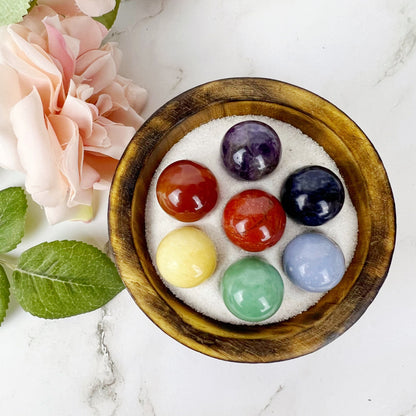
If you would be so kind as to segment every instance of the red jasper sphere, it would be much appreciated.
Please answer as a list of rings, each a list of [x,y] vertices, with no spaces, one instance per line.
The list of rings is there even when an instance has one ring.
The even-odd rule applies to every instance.
[[[232,197],[226,205],[223,214],[223,225],[225,233],[232,243],[247,251],[254,252],[258,252],[270,247],[277,243],[283,235],[286,223],[286,215],[278,199],[272,195],[264,191],[256,189],[248,189]]]
[[[209,212],[216,204],[218,197],[218,188],[216,178],[208,168],[192,161],[188,160],[180,160],[171,164],[163,170],[158,179],[156,187],[156,192],[158,201],[163,210],[178,220],[184,222],[193,222],[199,220]]]

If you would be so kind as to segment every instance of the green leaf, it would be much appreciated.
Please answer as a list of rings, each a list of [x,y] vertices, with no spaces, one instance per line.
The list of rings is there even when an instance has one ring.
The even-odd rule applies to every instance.
[[[0,0],[0,25],[7,25],[13,23],[17,23],[21,21],[22,17],[26,15],[30,5],[28,0]]]
[[[30,11],[31,9],[32,11],[33,7],[35,7],[37,4],[37,0],[32,0],[28,3],[30,4],[28,11],[29,13]]]
[[[123,284],[112,261],[106,255],[96,248],[83,242],[73,241],[55,241],[48,243],[42,243],[24,252],[20,258],[17,266],[13,273],[11,283],[13,292],[23,309],[34,315],[45,318],[61,318],[88,312],[103,306],[124,288]]]
[[[10,287],[8,279],[6,274],[2,266],[0,264],[0,326],[3,321],[6,315],[6,312],[8,308],[10,293]]]
[[[116,4],[115,8],[111,11],[101,16],[95,17],[93,18],[103,24],[108,30],[112,27],[116,19],[120,4],[120,0],[116,0]]]
[[[19,187],[12,187],[4,190],[0,191],[0,253],[5,253],[17,247],[17,246],[22,240],[24,233],[25,222],[27,207],[27,200],[23,189]]]

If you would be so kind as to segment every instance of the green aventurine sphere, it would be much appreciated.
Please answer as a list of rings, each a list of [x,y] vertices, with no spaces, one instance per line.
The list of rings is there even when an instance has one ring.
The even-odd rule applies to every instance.
[[[221,283],[221,289],[224,302],[230,312],[240,319],[251,322],[257,322],[262,321],[272,316],[279,308],[283,299],[284,288],[282,279],[279,273],[273,266],[257,257],[247,257],[233,263],[224,273]]]

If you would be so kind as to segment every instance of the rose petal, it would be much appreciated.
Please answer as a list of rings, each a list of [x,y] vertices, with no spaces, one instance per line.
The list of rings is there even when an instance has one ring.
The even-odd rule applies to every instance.
[[[113,109],[113,100],[111,95],[106,93],[101,93],[103,94],[100,94],[95,105],[98,110],[99,114],[103,115]]]
[[[84,205],[79,205],[72,207],[67,207],[66,203],[62,203],[53,207],[45,207],[45,212],[47,219],[50,224],[55,224],[59,222],[70,220],[79,221],[89,222],[93,217],[93,210],[92,206]]]
[[[74,37],[67,34],[64,25],[62,24],[65,20],[61,21],[58,16],[55,14],[51,16],[47,16],[43,19],[43,23],[47,31],[48,39],[48,44],[44,49],[48,51],[52,56],[60,61],[67,60],[69,56],[71,62],[71,66],[74,65],[74,59],[80,55],[80,39]],[[63,58],[60,58],[61,54]]]
[[[104,38],[108,32],[104,25],[86,16],[77,16],[75,17],[67,18],[62,21],[62,26],[64,29],[66,34],[74,38],[79,40],[79,57],[89,50],[99,49]]]
[[[85,151],[93,152],[104,155],[108,156],[115,159],[120,159],[127,145],[130,141],[136,131],[133,127],[115,124],[111,123],[103,126],[106,130],[112,146],[105,147],[93,146],[85,146]],[[101,124],[103,122],[102,118],[99,118]]]
[[[76,65],[76,74],[80,76],[83,81],[85,80],[88,84],[94,88],[94,94],[98,93],[112,82],[117,74],[117,72],[115,64],[110,53],[99,50],[95,50],[87,52],[78,59]]]
[[[9,116],[11,108],[20,100],[20,90],[18,77],[16,72],[7,66],[0,64],[0,91],[2,92],[0,95],[0,166],[4,168],[16,170],[22,170],[22,168],[17,151],[17,140],[13,130]]]
[[[118,164],[118,160],[112,158],[95,155],[90,153],[86,153],[84,160],[85,164],[87,164],[92,168],[99,173],[100,177],[100,181],[94,184],[94,189],[101,190],[106,190],[110,187],[115,170]]]
[[[80,185],[82,189],[87,189],[92,190],[93,186],[100,181],[100,174],[94,168],[84,161],[82,172],[81,182]]]
[[[45,74],[29,63],[23,60],[12,52],[6,49],[1,51],[2,55],[2,61],[15,70],[18,75],[21,92],[21,97],[29,94],[33,88],[37,89],[42,99],[45,110],[53,110],[54,105],[57,101],[54,93],[55,87],[50,77]]]
[[[128,109],[130,105],[125,93],[124,87],[118,83],[113,81],[108,85],[100,91],[100,94],[97,99],[97,108],[98,106],[98,102],[102,94],[110,96],[113,104],[112,107],[115,106],[114,110],[118,108]],[[100,111],[100,114],[103,114],[112,108],[109,108],[104,111]]]
[[[35,88],[29,95],[21,100],[12,108],[10,116],[12,124],[18,143],[18,152],[22,165],[26,172],[26,191],[31,194],[34,201],[43,206],[54,206],[66,199],[67,191],[68,187],[60,172],[59,167],[56,162],[56,154],[59,150],[57,143],[50,136],[45,124],[44,114],[41,99]]]
[[[59,77],[61,75],[56,66],[50,58],[47,52],[41,49],[35,45],[33,45],[28,42],[22,37],[21,28],[19,25],[12,25],[8,27],[8,31],[12,39],[16,45],[20,50],[22,52],[21,57],[34,66],[38,68],[43,72],[49,74]]]
[[[121,49],[118,48],[116,42],[107,42],[102,46],[101,50],[106,51],[110,53],[113,59],[116,66],[117,71],[117,73],[119,69],[121,64],[122,58],[122,54],[123,56]]]
[[[20,25],[24,26],[29,29],[31,33],[41,36],[45,33],[45,28],[42,22],[43,19],[48,16],[56,16],[56,11],[52,8],[46,5],[38,5],[32,9],[26,16],[24,16],[23,20]],[[38,4],[42,1],[43,0],[38,0]]]
[[[92,201],[92,189],[94,182],[98,182],[100,178],[97,172],[92,172],[88,165],[85,172],[83,171],[84,167],[84,149],[78,133],[78,129],[76,123],[67,117],[61,115],[49,116],[50,122],[58,139],[63,147],[63,152],[61,164],[61,171],[66,178],[69,184],[68,205],[70,207],[80,204],[87,205],[91,205]]]
[[[82,84],[77,87],[76,86],[75,92],[71,94],[71,95],[75,96],[80,99],[84,101],[86,101],[93,95],[94,91],[94,89],[88,85],[86,84]]]
[[[90,16],[100,16],[109,12],[114,9],[116,4],[114,0],[75,0],[80,10],[84,13]]]
[[[76,4],[74,0],[64,0],[66,1],[58,0],[38,0],[37,3],[39,5],[43,5],[48,6],[54,10],[58,14],[66,16],[70,16],[79,15],[81,12],[79,8]]]
[[[108,119],[115,123],[133,127],[134,130],[137,131],[144,121],[142,117],[138,114],[130,107],[127,111],[121,109],[114,111],[107,115]]]
[[[15,51],[7,44],[0,44],[0,49],[1,61],[15,69],[19,76],[19,80],[22,96],[29,94],[32,90],[32,88],[36,88],[40,94],[45,111],[54,112],[58,110],[59,106],[59,100],[63,98],[61,89],[62,83],[62,75],[47,53],[41,49],[36,45],[32,45],[19,35],[14,29],[18,29],[19,25],[13,25],[8,27],[10,38],[15,43]]]
[[[54,57],[56,61],[54,62],[58,62],[62,73],[63,73],[64,87],[68,91],[69,83],[74,73],[75,69],[75,57],[71,56],[71,52],[68,50],[66,42],[61,32],[49,23],[52,20],[49,18],[44,19],[44,23],[48,33],[48,43],[49,51],[50,55]]]
[[[107,148],[111,146],[111,142],[108,136],[107,130],[104,127],[97,123],[93,123],[93,127],[91,135],[87,136],[83,138],[83,143],[86,148]]]
[[[62,154],[59,160],[60,162],[60,169],[62,173],[66,178],[69,185],[69,198],[73,199],[74,195],[79,187],[79,172],[82,161],[82,149],[80,149],[80,144],[78,130],[76,125],[70,118],[60,115],[50,115],[48,119],[55,135],[61,146],[62,150]]]
[[[90,106],[84,101],[70,95],[69,95],[65,101],[60,114],[67,117],[77,124],[80,131],[82,135],[87,137],[91,135],[93,126],[93,116],[90,110]]]
[[[115,80],[115,82],[119,83],[123,88],[124,93],[131,107],[138,113],[142,111],[147,101],[148,95],[147,91],[143,88],[135,84],[130,80],[125,78],[118,75]]]

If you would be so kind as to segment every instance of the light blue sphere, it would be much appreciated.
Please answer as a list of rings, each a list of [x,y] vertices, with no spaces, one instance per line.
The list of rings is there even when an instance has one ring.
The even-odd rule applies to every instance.
[[[325,292],[336,286],[341,280],[345,272],[345,260],[342,251],[337,244],[323,234],[312,232],[299,235],[292,240],[286,247],[283,254],[283,264],[284,272],[294,284],[305,290],[313,292]]]

